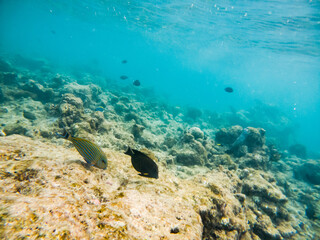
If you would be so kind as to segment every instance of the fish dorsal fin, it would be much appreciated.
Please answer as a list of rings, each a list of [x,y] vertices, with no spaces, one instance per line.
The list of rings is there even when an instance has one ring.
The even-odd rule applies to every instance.
[[[61,134],[57,133],[55,134],[59,137],[62,137],[63,138],[71,141],[72,137],[72,136],[64,127],[63,129],[63,133]]]
[[[126,152],[125,153],[126,155],[133,156],[134,154],[134,152],[130,146],[128,146],[128,148]]]

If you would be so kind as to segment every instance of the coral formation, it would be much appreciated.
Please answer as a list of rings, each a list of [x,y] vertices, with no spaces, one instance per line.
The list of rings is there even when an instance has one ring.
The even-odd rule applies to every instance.
[[[295,175],[299,180],[299,178],[312,184],[319,185],[320,185],[320,167],[319,162],[310,160],[310,161],[304,163],[300,166],[295,169]]]
[[[131,167],[129,158],[124,154],[104,149],[110,160],[110,168],[106,171],[95,168],[87,168],[75,150],[33,140],[29,138],[16,135],[3,138],[0,146],[1,182],[1,193],[6,193],[0,200],[3,207],[1,214],[2,227],[1,232],[2,236],[18,237],[77,238],[95,238],[104,237],[114,239],[214,239],[218,237],[222,239],[259,239],[282,239],[302,234],[303,230],[292,214],[290,208],[286,207],[289,202],[276,184],[275,179],[268,174],[251,169],[240,179],[234,171],[220,169],[197,175],[185,180],[176,177],[161,164],[159,179],[140,178]],[[318,212],[309,205],[308,215],[314,217]]]
[[[10,63],[0,60],[0,118],[1,122],[0,149],[0,189],[1,193],[0,222],[0,237],[8,238],[125,239],[318,239],[320,230],[319,189],[319,160],[302,160],[306,155],[306,148],[300,144],[287,148],[278,148],[288,145],[293,125],[275,109],[261,104],[250,110],[220,114],[189,107],[170,106],[159,101],[150,90],[122,88],[97,76],[81,75],[78,80],[68,74],[45,71],[48,63],[42,60],[28,60],[20,56]],[[111,165],[106,171],[88,167],[72,146],[52,134],[64,126],[75,136],[92,140],[104,149]],[[130,164],[130,158],[122,153],[128,145],[140,150],[146,148],[152,151],[159,167],[159,179],[148,179],[138,176]],[[281,141],[274,141],[275,132],[284,137]],[[261,113],[267,113],[273,120],[261,117]]]

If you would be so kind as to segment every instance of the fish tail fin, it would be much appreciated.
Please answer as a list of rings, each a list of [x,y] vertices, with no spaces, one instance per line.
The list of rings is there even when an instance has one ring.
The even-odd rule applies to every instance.
[[[70,140],[71,136],[71,135],[64,127],[63,132],[62,134],[57,133],[55,134],[59,137],[61,137],[65,139]]]

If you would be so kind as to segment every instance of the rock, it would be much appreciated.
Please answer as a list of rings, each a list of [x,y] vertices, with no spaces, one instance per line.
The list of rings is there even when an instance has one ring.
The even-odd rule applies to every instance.
[[[304,158],[305,159],[307,155],[306,147],[304,145],[300,144],[294,144],[289,147],[289,152],[290,154],[295,155],[300,158]]]
[[[100,93],[101,95],[103,91],[102,91],[101,87],[98,86],[94,84],[90,84],[90,88],[92,95],[92,100],[98,102],[100,101]]]
[[[175,138],[168,136],[167,136],[164,141],[163,144],[167,146],[168,148],[172,148],[176,143],[177,145],[177,140]]]
[[[236,193],[234,196],[239,200],[239,202],[243,204],[244,202],[245,204],[246,196],[246,195],[240,193]]]
[[[277,230],[280,232],[281,236],[285,239],[289,239],[296,235],[297,234],[297,230],[293,228],[293,226],[288,223],[284,222],[280,223],[277,227]]]
[[[65,83],[65,79],[59,74],[55,74],[57,75],[53,78],[52,78],[51,82],[51,86],[54,88],[58,88],[64,85]]]
[[[79,84],[76,82],[72,82],[65,85],[63,91],[65,93],[70,93],[77,97],[81,98],[83,102],[84,107],[88,108],[92,108],[92,107],[96,101],[96,103],[100,102],[100,95],[102,92],[101,88],[94,84],[84,85]]]
[[[67,103],[67,104],[75,106],[77,108],[83,108],[83,103],[82,99],[73,95],[74,94],[66,93],[68,94],[63,94],[62,97],[62,103]]]
[[[278,216],[278,210],[277,206],[273,203],[262,202],[259,206],[260,206],[261,210],[262,210],[272,219],[276,219]]]
[[[3,93],[2,88],[0,88],[0,103],[4,102],[5,98],[4,94]]]
[[[244,156],[243,156],[238,160],[239,162],[239,167],[242,168],[246,168],[250,167],[255,169],[266,170],[268,169],[269,163],[270,160],[268,155],[263,151],[258,151],[254,153],[248,153]]]
[[[236,185],[241,181],[235,176],[230,173],[218,172],[211,171],[213,172],[209,172],[203,180],[211,191],[212,195],[211,200],[213,204],[212,208],[207,208],[200,210],[200,214],[204,226],[202,239],[237,239],[241,233],[243,233],[248,229],[247,225],[247,221],[241,204],[235,197],[231,192],[236,192]],[[231,175],[227,178],[228,173]]]
[[[28,119],[31,120],[36,120],[37,119],[36,115],[32,112],[24,110],[23,112],[23,116]]]
[[[197,127],[193,127],[189,129],[190,134],[197,140],[198,139],[202,139],[204,138],[204,134],[202,130],[201,132],[201,129]]]
[[[248,146],[244,145],[241,145],[237,147],[232,149],[233,150],[228,150],[227,153],[232,153],[235,157],[240,158],[247,155],[248,151]]]
[[[248,196],[257,196],[272,202],[277,203],[285,203],[289,200],[287,198],[276,185],[275,183],[271,183],[266,180],[259,172],[260,171],[251,171],[251,172],[243,181],[242,193],[246,194]]]
[[[307,217],[312,220],[320,220],[320,200],[315,202],[314,201],[309,203],[308,204],[306,208],[306,211],[305,212]]]
[[[261,128],[256,128],[248,127],[242,130],[241,126],[234,126],[228,129],[223,129],[219,130],[216,134],[216,141],[223,143],[221,144],[226,144],[230,146],[230,149],[225,152],[239,158],[247,155],[247,153],[252,153],[262,149],[265,143],[265,130]]]
[[[183,135],[182,142],[188,144],[194,142],[194,140],[195,140],[193,135],[191,133],[187,132]]]
[[[248,127],[248,132],[245,141],[245,145],[249,147],[248,148],[249,152],[253,152],[261,148],[265,143],[265,130],[261,128],[258,128]]]
[[[297,178],[303,180],[312,184],[319,185],[320,185],[320,166],[318,162],[317,161],[309,160],[309,161],[305,163],[296,169],[294,170],[296,179]]]
[[[108,167],[108,171],[94,168],[87,169],[82,163],[84,162],[75,150],[61,146],[57,146],[47,142],[35,141],[29,138],[20,136],[9,136],[0,141],[0,154],[1,176],[0,187],[2,194],[0,201],[1,206],[7,206],[0,211],[1,221],[11,224],[5,224],[1,233],[4,238],[17,238],[22,237],[34,239],[45,234],[48,238],[92,239],[146,239],[182,239],[201,239],[203,226],[198,210],[200,205],[212,204],[207,195],[209,191],[204,187],[196,188],[196,183],[179,179],[160,165],[161,173],[159,179],[151,179],[138,176],[127,158],[124,154],[107,149],[103,149],[108,156],[114,156]],[[13,159],[22,153],[19,161]],[[78,191],[79,187],[85,191]],[[61,189],[65,190],[61,196]],[[56,201],[51,201],[54,196]],[[42,224],[46,222],[51,224]]]
[[[207,152],[206,150],[201,143],[195,140],[189,144],[186,144],[182,146],[177,146],[175,149],[175,153],[171,155],[176,155],[176,159],[175,162],[184,165],[188,166],[193,165],[203,165],[208,162],[207,161]]]
[[[88,120],[87,120],[90,125],[91,129],[95,130],[99,130],[99,129],[101,125],[104,121],[105,119],[103,113],[99,111],[97,111],[93,113],[91,118]]]
[[[269,156],[269,160],[273,162],[277,162],[281,159],[281,155],[279,151],[275,146],[276,145],[272,145],[272,144],[268,146],[268,148],[267,152]]]
[[[275,240],[279,240],[283,239],[283,238],[277,229],[274,227],[272,222],[269,217],[265,215],[260,215],[262,216],[258,216],[258,218],[253,230],[255,234],[256,234],[262,239]]]
[[[152,148],[159,147],[159,143],[157,137],[152,133],[149,131],[145,130],[141,133],[143,134],[138,138],[140,144],[144,145],[147,148]]]
[[[63,126],[70,126],[74,123],[80,122],[83,120],[84,114],[83,102],[80,98],[76,97],[72,94],[63,94],[61,102],[59,106],[60,119],[60,121]]]
[[[125,121],[129,121],[133,120],[137,123],[141,123],[140,117],[135,113],[131,112],[127,114],[126,114],[124,118]],[[123,110],[118,110],[121,111]]]
[[[177,153],[176,156],[175,162],[180,164],[188,166],[195,165],[204,165],[205,162],[204,158],[199,156],[198,153],[195,152],[190,150],[185,150],[185,151]]]
[[[53,89],[51,88],[46,88],[42,85],[34,80],[30,79],[21,87],[24,90],[28,91],[36,95],[36,99],[34,100],[39,100],[43,102],[50,102],[55,95]]]
[[[209,160],[213,165],[219,167],[217,166],[223,165],[223,166],[228,168],[229,169],[235,169],[236,167],[235,163],[234,162],[230,156],[231,155],[225,154],[215,154],[214,156],[213,154]]]
[[[145,128],[144,126],[138,124],[134,124],[132,127],[132,130],[131,131],[134,137],[137,138],[141,137],[142,133]]]
[[[116,103],[114,106],[114,110],[115,110],[117,114],[122,115],[123,113],[128,111],[128,107],[122,103],[120,102]]]
[[[221,129],[216,133],[215,138],[216,142],[222,144],[230,145],[234,143],[240,135],[243,129],[241,126],[235,125],[237,126],[232,126],[232,127],[228,129],[224,128]]]
[[[6,85],[11,85],[16,84],[17,74],[13,72],[3,72],[1,73],[0,74],[0,83],[2,83]]]
[[[125,103],[126,104],[130,103],[130,99],[126,96],[120,96],[119,99],[119,101]]]
[[[4,132],[8,135],[17,134],[26,135],[29,129],[28,130],[28,126],[25,122],[19,121],[19,122],[8,124],[4,127]]]

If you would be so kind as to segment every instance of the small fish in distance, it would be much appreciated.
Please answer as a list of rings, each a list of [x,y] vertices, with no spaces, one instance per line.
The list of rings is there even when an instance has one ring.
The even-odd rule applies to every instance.
[[[135,80],[133,83],[134,86],[140,86],[141,84],[139,80]]]
[[[119,77],[123,80],[129,79],[128,78],[128,77],[124,75],[123,75]]]
[[[229,93],[232,93],[233,91],[234,90],[230,87],[226,87],[224,90]]]
[[[121,60],[123,61],[120,63],[125,64],[127,63],[127,60]]]
[[[87,163],[101,169],[106,169],[108,164],[106,155],[105,154],[99,146],[92,142],[85,139],[73,137],[64,129],[64,130],[63,134],[60,134],[56,133],[57,136],[61,137],[70,141],[73,143],[77,150]]]
[[[96,108],[95,107],[95,111],[97,111],[104,112],[104,108],[101,106],[100,106]]]
[[[140,151],[128,147],[127,152],[126,150],[125,154],[131,156],[131,162],[134,168],[140,173],[139,175],[141,176],[153,178],[158,178],[158,167],[156,163],[148,156],[144,153]]]

